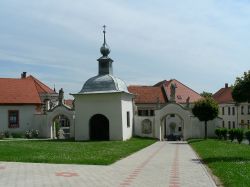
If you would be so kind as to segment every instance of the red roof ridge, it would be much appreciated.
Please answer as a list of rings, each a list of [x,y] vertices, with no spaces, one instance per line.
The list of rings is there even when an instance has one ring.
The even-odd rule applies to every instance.
[[[175,79],[170,79],[173,80],[174,80],[181,84],[187,88],[191,90],[202,97],[200,94],[188,86]],[[171,82],[171,81],[170,80],[170,82]]]
[[[38,87],[42,90],[44,91],[41,93],[55,93],[55,91],[50,88],[46,85],[34,77],[35,76],[30,75],[26,78],[29,79],[31,79],[35,82],[36,88],[39,93],[40,93],[38,89],[37,88]]]

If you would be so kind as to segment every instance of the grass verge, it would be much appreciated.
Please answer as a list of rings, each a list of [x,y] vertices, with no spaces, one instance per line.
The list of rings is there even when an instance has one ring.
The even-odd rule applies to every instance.
[[[110,164],[133,153],[154,143],[157,140],[145,138],[133,138],[126,141],[102,141],[98,142],[90,141],[83,142],[67,141],[57,141],[53,140],[43,141],[0,141],[0,160],[3,161],[26,162],[43,163],[54,163],[77,164],[85,164],[106,165]]]
[[[232,143],[228,141],[224,141],[212,139],[204,140],[196,140],[189,140],[189,143],[194,149],[202,159],[205,164],[212,170],[213,174],[220,178],[220,179],[226,187],[250,187],[250,146],[243,144]]]

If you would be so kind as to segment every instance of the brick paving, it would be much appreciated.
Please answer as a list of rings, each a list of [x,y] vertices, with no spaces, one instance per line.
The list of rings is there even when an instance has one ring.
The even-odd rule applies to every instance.
[[[111,187],[115,186],[120,187],[180,187],[214,187],[216,186],[212,179],[191,148],[186,142],[158,142],[128,157],[108,166],[82,165],[58,164],[21,163],[15,162],[0,162],[0,186],[9,187],[80,187]]]

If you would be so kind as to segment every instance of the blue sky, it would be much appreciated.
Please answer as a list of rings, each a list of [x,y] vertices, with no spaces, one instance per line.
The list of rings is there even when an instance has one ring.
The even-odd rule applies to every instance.
[[[111,50],[110,56],[114,61],[113,66],[115,75],[123,80],[128,84],[138,84],[151,85],[165,79],[175,78],[198,92],[206,91],[215,92],[227,82],[233,84],[237,75],[241,76],[243,72],[250,69],[250,2],[246,0],[145,0],[83,0],[22,0],[0,0],[0,77],[19,77],[22,71],[26,71],[51,87],[55,84],[57,89],[63,87],[68,98],[68,93],[75,93],[81,90],[82,86],[87,79],[97,74],[98,65],[96,59],[101,56],[99,49],[103,42],[102,25],[107,24],[107,40]]]

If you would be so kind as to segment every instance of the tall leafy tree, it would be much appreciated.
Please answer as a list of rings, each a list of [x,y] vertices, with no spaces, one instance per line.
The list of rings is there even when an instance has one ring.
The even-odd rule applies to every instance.
[[[237,77],[235,83],[233,87],[232,94],[233,99],[237,102],[250,102],[250,69],[248,72],[244,72],[243,76],[241,77]]]
[[[212,97],[212,93],[203,91],[200,95],[203,97]]]
[[[204,121],[205,123],[205,139],[207,139],[207,121],[212,120],[218,116],[218,106],[217,102],[210,97],[206,97],[204,98],[199,100],[194,103],[194,107],[193,107],[192,111],[195,117],[196,116],[200,121]]]

